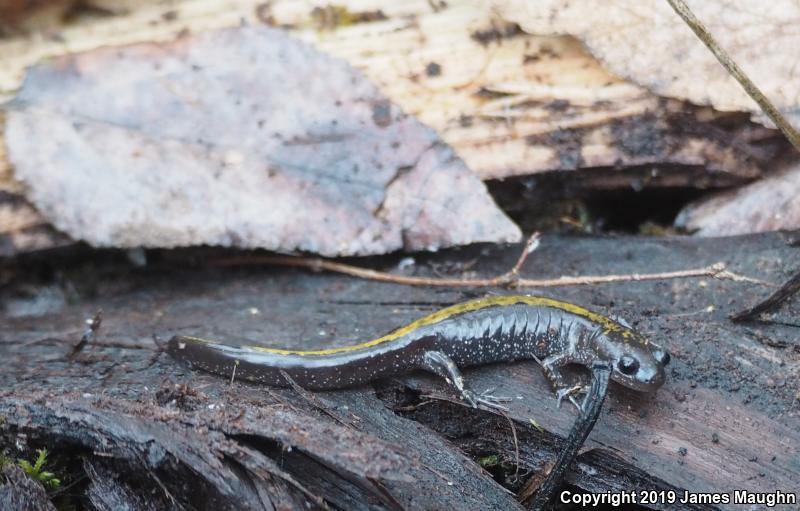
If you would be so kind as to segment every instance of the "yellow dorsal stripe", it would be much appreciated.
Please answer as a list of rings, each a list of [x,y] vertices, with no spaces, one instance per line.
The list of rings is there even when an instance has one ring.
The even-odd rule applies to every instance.
[[[259,352],[283,355],[316,356],[332,355],[366,349],[381,344],[393,341],[421,327],[439,322],[459,314],[470,312],[490,307],[512,305],[521,303],[536,306],[545,306],[563,310],[597,323],[601,325],[606,332],[615,331],[621,331],[626,337],[632,333],[620,324],[609,318],[574,304],[544,297],[517,295],[509,295],[477,299],[447,307],[417,320],[386,335],[360,344],[327,349],[306,351],[263,347],[259,346],[243,346],[243,348]],[[200,338],[190,337],[186,339],[207,343],[211,342]]]

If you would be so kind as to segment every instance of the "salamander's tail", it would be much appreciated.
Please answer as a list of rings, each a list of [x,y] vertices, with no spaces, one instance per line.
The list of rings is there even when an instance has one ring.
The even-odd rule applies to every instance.
[[[166,351],[172,357],[189,365],[194,368],[229,378],[233,380],[240,379],[284,387],[289,384],[283,376],[281,370],[292,372],[297,368],[299,362],[292,357],[261,352],[245,347],[237,347],[195,337],[185,336],[173,336],[167,344]]]

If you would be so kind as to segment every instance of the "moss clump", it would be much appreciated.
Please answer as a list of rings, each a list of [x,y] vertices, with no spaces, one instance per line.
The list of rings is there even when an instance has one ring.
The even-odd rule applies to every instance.
[[[33,464],[28,461],[20,458],[17,463],[28,476],[40,482],[45,488],[53,490],[59,488],[61,484],[60,479],[56,478],[54,473],[44,470],[44,466],[47,460],[48,451],[43,448],[37,450],[38,456]]]
[[[479,465],[484,468],[487,468],[495,466],[499,464],[500,460],[498,455],[489,455],[479,458],[478,461]]]

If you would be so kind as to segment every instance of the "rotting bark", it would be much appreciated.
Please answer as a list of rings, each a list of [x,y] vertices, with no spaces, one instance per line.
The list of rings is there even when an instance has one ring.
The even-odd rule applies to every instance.
[[[488,456],[497,456],[497,461],[489,469],[505,478],[504,482],[509,488],[523,496],[529,497],[525,488],[530,481],[540,484],[549,471],[563,446],[563,441],[546,432],[539,431],[521,417],[514,417],[517,436],[516,447],[507,418],[496,415],[484,413],[476,417],[476,413],[455,403],[450,403],[431,405],[412,400],[406,401],[400,412],[405,416],[426,425],[447,438],[461,450],[475,459],[484,459]],[[658,491],[680,491],[680,489],[632,465],[612,449],[600,447],[590,440],[573,465],[573,469],[567,473],[566,482],[577,491],[600,493],[608,491],[618,492],[644,489]],[[706,510],[714,507],[696,505],[666,505],[645,507],[644,509],[674,510]],[[400,394],[398,386],[385,389],[381,397],[392,403],[388,390]],[[518,470],[506,468],[518,464]]]
[[[158,352],[151,334],[166,338],[175,333],[207,335],[234,343],[250,339],[272,346],[338,346],[382,333],[443,306],[481,294],[509,292],[501,289],[471,290],[408,288],[336,275],[274,268],[210,268],[201,260],[186,268],[187,258],[170,252],[151,254],[151,266],[137,270],[101,261],[56,268],[61,285],[19,280],[4,289],[0,353],[5,369],[0,376],[0,430],[6,450],[15,445],[48,446],[53,456],[82,457],[73,493],[87,495],[90,502],[145,498],[190,509],[222,508],[265,509],[305,505],[345,509],[519,509],[514,496],[471,459],[495,455],[510,469],[491,469],[493,476],[514,491],[554,461],[560,441],[576,418],[571,408],[559,409],[535,362],[489,366],[466,371],[473,388],[497,387],[496,394],[514,397],[509,414],[516,431],[517,447],[507,418],[426,395],[454,398],[443,382],[419,374],[354,390],[313,394],[314,403],[290,390],[265,388],[192,372]],[[790,490],[800,477],[800,442],[798,404],[800,355],[796,326],[776,323],[737,325],[726,317],[763,294],[763,286],[711,279],[613,283],[592,287],[548,289],[546,294],[621,316],[671,350],[673,358],[667,383],[655,396],[638,395],[613,385],[604,412],[566,481],[575,488],[592,491],[679,488],[701,491]],[[800,252],[779,234],[722,239],[567,238],[546,236],[522,269],[521,277],[670,271],[724,261],[731,271],[779,284],[800,265]],[[417,264],[399,271],[431,276],[480,277],[496,275],[513,266],[521,247],[477,247],[418,257]],[[105,318],[96,338],[70,363],[66,358],[85,330],[84,320],[103,308]],[[74,289],[69,305],[56,298],[61,289]],[[358,262],[385,268],[390,259]]]
[[[34,480],[24,473],[22,469],[14,464],[9,464],[0,469],[0,475],[5,483],[0,488],[0,509],[5,509],[19,511],[57,511],[49,499],[45,490],[40,483]]]

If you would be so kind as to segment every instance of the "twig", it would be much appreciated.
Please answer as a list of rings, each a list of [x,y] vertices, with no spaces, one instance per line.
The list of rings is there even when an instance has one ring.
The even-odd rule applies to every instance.
[[[239,360],[235,360],[234,363],[230,380],[230,385],[234,384],[237,367],[239,366]]]
[[[434,403],[436,401],[432,399],[427,399],[415,404],[406,406],[394,407],[392,408],[393,412],[412,412],[417,410],[423,406]]]
[[[298,384],[286,371],[280,369],[280,373],[292,389],[297,393],[314,408],[327,415],[346,428],[360,429],[350,422],[346,421],[337,414],[324,405],[311,393]]]
[[[366,478],[377,492],[375,493],[377,497],[383,501],[390,509],[398,511],[405,511],[406,509],[391,493],[378,478],[366,476]]]
[[[714,55],[723,66],[742,86],[748,94],[783,133],[796,150],[800,151],[800,135],[771,102],[720,46],[703,24],[693,13],[683,0],[667,0],[670,5]]]
[[[513,478],[513,482],[517,482],[519,474],[520,458],[520,454],[518,438],[516,428],[511,417],[501,411],[497,411],[506,418],[509,423],[513,437],[514,444],[515,450],[515,472]]]
[[[592,384],[582,406],[582,411],[572,428],[564,446],[561,451],[551,471],[537,492],[531,507],[532,511],[542,511],[554,496],[572,462],[594,426],[598,418],[607,393],[612,369],[609,365],[600,363],[592,366]]]
[[[68,356],[68,360],[72,361],[84,348],[90,341],[94,340],[99,329],[102,323],[102,310],[99,310],[92,319],[87,320],[88,328],[83,334],[79,342],[72,349]]]
[[[518,277],[520,270],[529,255],[539,246],[540,238],[538,233],[534,233],[526,243],[516,263],[509,271],[491,278],[463,279],[396,275],[389,273],[318,258],[278,256],[247,256],[222,259],[211,264],[218,266],[234,266],[260,264],[307,268],[316,271],[329,271],[375,281],[414,286],[469,287],[484,287],[503,286],[511,288],[541,288],[635,281],[662,280],[683,278],[704,277],[754,283],[767,286],[773,286],[773,284],[727,271],[724,263],[720,262],[701,268],[656,273],[582,276],[569,277],[565,276],[551,279],[527,279]]]
[[[761,314],[775,308],[800,290],[800,273],[799,271],[767,298],[755,305],[730,316],[730,320],[738,322],[752,320]]]
[[[423,467],[442,479],[448,486],[452,486],[455,484],[450,480],[443,474],[437,470],[430,466],[424,463],[421,463]]]
[[[508,422],[511,430],[515,448],[515,465],[516,467],[514,477],[517,478],[519,472],[520,460],[520,452],[517,431],[512,418],[507,414],[501,410],[483,405],[479,405],[479,409],[488,412],[504,417]],[[448,396],[435,394],[427,394],[423,396],[427,399],[411,407],[394,408],[393,411],[413,411],[420,406],[438,401],[446,402],[461,406],[469,406],[461,400],[452,399]]]
[[[167,487],[151,467],[147,460],[141,455],[136,455],[140,462],[150,476],[158,485],[170,501],[174,509],[182,510],[186,508],[177,501]]]
[[[519,273],[527,258],[527,257],[539,247],[541,237],[538,232],[534,232],[526,242],[520,255],[516,263],[506,274],[499,276],[499,278],[509,284],[519,281]]]

